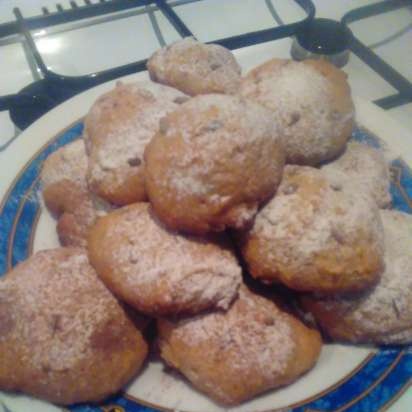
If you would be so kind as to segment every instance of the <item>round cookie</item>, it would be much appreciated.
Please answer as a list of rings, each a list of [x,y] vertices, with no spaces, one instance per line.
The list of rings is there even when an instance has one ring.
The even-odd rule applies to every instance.
[[[350,141],[347,145],[344,153],[334,161],[323,166],[322,171],[326,173],[329,179],[337,183],[343,180],[344,184],[349,185],[353,185],[354,190],[362,193],[366,193],[370,194],[380,208],[384,208],[390,206],[391,202],[390,187],[390,177],[389,166],[383,155],[382,151],[368,145],[355,141]]]
[[[314,366],[318,358],[322,345],[320,335],[316,330],[308,328],[294,317],[282,311],[272,302],[249,291],[246,287],[242,286],[237,299],[227,312],[215,312],[177,321],[158,319],[159,346],[162,358],[171,366],[177,369],[198,389],[220,403],[227,405],[238,404],[268,390],[290,383]]]
[[[144,313],[156,316],[183,313],[194,313],[211,308],[219,308],[226,309],[235,297],[241,281],[241,269],[237,262],[234,254],[223,238],[215,242],[205,239],[186,237],[166,230],[151,213],[149,203],[137,203],[117,210],[99,219],[90,232],[88,247],[90,260],[101,278],[118,297]]]
[[[106,206],[101,210],[96,209],[92,196],[88,193],[79,192],[75,186],[70,181],[64,180],[58,184],[54,185],[43,192],[43,197],[47,206],[51,204],[50,199],[53,199],[54,205],[60,206],[60,212],[55,215],[57,218],[57,224],[56,228],[59,239],[61,245],[66,246],[83,247],[87,247],[87,235],[90,228],[94,223],[99,214],[105,214]]]
[[[59,184],[63,180],[68,180],[85,192],[87,191],[87,185],[85,177],[87,172],[87,168],[88,162],[83,139],[78,139],[61,147],[49,155],[43,163],[41,171],[41,179],[44,190],[55,184]],[[53,198],[49,198],[50,206],[53,210]],[[59,209],[58,205],[56,208]]]
[[[99,401],[116,392],[134,376],[142,365],[147,353],[147,346],[141,334],[122,307],[101,282],[88,262],[86,253],[80,248],[59,248],[39,252],[17,266],[0,281],[0,389],[23,392],[62,405],[91,401]]]
[[[316,165],[323,161],[332,159],[342,151],[351,134],[354,122],[354,107],[351,97],[350,89],[346,79],[346,74],[331,64],[323,60],[307,60],[300,62],[284,59],[272,59],[254,69],[243,78],[240,91],[241,95],[255,101],[272,110],[274,116],[281,126],[287,155],[287,163],[310,165]]]
[[[201,234],[211,231],[223,231],[226,227],[244,228],[250,225],[259,205],[273,195],[281,178],[284,162],[284,152],[278,130],[269,111],[258,105],[236,96],[220,95],[215,94],[194,97],[161,120],[159,131],[146,148],[145,154],[146,168],[146,188],[150,201],[159,217],[168,227],[190,233]]]
[[[412,235],[412,215],[392,210],[381,210],[381,214],[385,236],[385,270],[379,283],[372,289],[357,295],[346,297],[324,299],[314,296],[307,296],[302,299],[304,307],[311,312],[324,331],[333,339],[343,341],[368,343],[404,344],[412,342],[412,257],[411,253]]]
[[[123,84],[119,82],[113,90],[103,95],[94,103],[85,120],[85,139],[89,157],[87,178],[90,189],[99,196],[111,203],[118,205],[123,205],[145,200],[143,156],[144,148],[158,129],[159,121],[162,117],[177,107],[186,97],[177,90],[148,81],[128,84]]]
[[[44,162],[41,171],[42,195],[47,208],[58,218],[57,229],[60,243],[65,246],[74,246],[85,247],[87,243],[87,233],[89,228],[94,222],[98,215],[104,213],[110,208],[108,204],[98,199],[89,192],[86,181],[87,165],[87,157],[83,139],[79,139],[60,148],[48,156]]]
[[[257,215],[251,231],[238,234],[243,256],[253,277],[258,278],[266,282],[280,282],[293,289],[304,291],[314,291],[327,294],[362,290],[377,282],[383,268],[383,234],[381,221],[376,205],[369,197],[354,193],[344,187],[332,185],[320,170],[306,166],[293,166],[289,165],[285,167],[282,181],[276,194]]]
[[[151,79],[157,82],[174,87],[191,96],[202,94],[218,93],[231,94],[237,93],[240,85],[241,75],[241,69],[231,51],[217,44],[203,44],[190,37],[187,37],[161,49],[155,52],[148,61],[147,66]]]

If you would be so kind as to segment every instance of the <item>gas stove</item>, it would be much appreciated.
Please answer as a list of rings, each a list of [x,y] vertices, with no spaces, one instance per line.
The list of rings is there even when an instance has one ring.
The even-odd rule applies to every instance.
[[[145,70],[146,59],[158,48],[186,36],[193,36],[204,42],[215,42],[232,49],[245,72],[272,57],[301,59],[314,54],[331,59],[346,72],[354,96],[359,96],[382,107],[396,120],[394,124],[369,104],[357,111],[371,121],[363,126],[373,131],[375,122],[394,141],[406,143],[398,146],[399,152],[412,146],[412,0],[339,0],[37,0],[0,0],[0,48],[1,64],[0,87],[0,162],[3,166],[0,182],[15,208],[17,217],[12,219],[4,212],[14,237],[2,234],[14,243],[16,230],[26,230],[29,226],[24,218],[26,204],[32,212],[38,204],[31,201],[38,184],[33,172],[51,146],[37,150],[48,139],[73,122],[74,126],[65,132],[63,142],[81,135],[81,126],[78,121],[101,90],[89,93],[85,104],[78,104],[84,96],[72,99],[62,111],[55,110],[23,135],[19,134],[45,113],[70,97],[97,84],[129,74]],[[399,367],[402,354],[388,350],[383,358],[379,358],[374,365],[387,368],[378,377],[368,365],[363,376],[353,381],[338,380],[348,384],[347,389],[359,385],[363,391],[357,398],[365,397],[363,405],[370,399],[386,395],[379,382],[393,380],[394,372],[406,374],[406,386],[397,388],[397,395],[381,408],[386,408],[401,395],[395,406],[397,411],[409,410],[412,399],[410,387],[410,368],[404,371]],[[326,362],[335,362],[342,376],[353,376],[352,364],[367,365],[367,348],[361,348],[362,352],[345,358],[325,356]],[[56,236],[50,215],[39,219],[39,227],[47,233],[45,246]],[[400,159],[393,170],[400,191],[403,169]],[[320,372],[321,381],[313,380],[314,386],[326,381],[336,387],[328,373]],[[358,408],[353,399],[337,409],[350,411]],[[176,386],[170,386],[163,395],[165,400]],[[409,133],[398,132],[397,123],[404,127]],[[145,389],[152,397],[150,382]],[[37,141],[36,150],[29,146]],[[22,164],[32,165],[22,169]],[[103,408],[113,411],[119,408]],[[128,402],[126,395],[122,400]]]
[[[0,50],[4,57],[0,85],[0,147],[5,150],[10,141],[40,116],[69,97],[100,83],[128,74],[144,70],[146,59],[158,48],[186,36],[193,36],[202,41],[219,43],[233,50],[243,67],[248,69],[247,48],[254,47],[254,53],[263,61],[270,57],[290,57],[294,39],[308,39],[306,30],[318,22],[318,18],[332,19],[351,34],[348,40],[349,60],[343,68],[348,74],[353,93],[376,103],[390,112],[395,119],[412,131],[411,119],[412,113],[412,2],[408,0],[389,0],[382,2],[363,0],[328,1],[324,0],[225,0],[74,0],[33,2],[29,0],[9,0],[0,2]],[[317,53],[328,41],[328,34],[321,30],[314,30],[312,44],[302,45]]]

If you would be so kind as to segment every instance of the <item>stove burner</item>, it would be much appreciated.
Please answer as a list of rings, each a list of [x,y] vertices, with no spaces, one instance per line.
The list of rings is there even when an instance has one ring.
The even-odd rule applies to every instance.
[[[297,60],[301,60],[309,58],[321,59],[327,59],[337,66],[342,67],[348,62],[349,56],[349,48],[352,35],[350,30],[342,23],[330,19],[318,18],[308,22],[297,31],[294,42],[292,46],[291,53],[292,57]]]

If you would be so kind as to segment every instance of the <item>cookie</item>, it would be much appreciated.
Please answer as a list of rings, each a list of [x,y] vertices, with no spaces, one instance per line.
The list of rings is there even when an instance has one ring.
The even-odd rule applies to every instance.
[[[360,294],[349,297],[332,298],[324,299],[310,295],[303,298],[304,307],[311,312],[326,334],[336,340],[359,343],[396,344],[406,344],[412,342],[412,256],[410,250],[412,242],[412,215],[392,210],[381,210],[381,214],[385,236],[385,269],[379,283],[372,289]]]
[[[109,205],[98,199],[89,192],[86,180],[87,166],[88,162],[83,139],[79,139],[58,149],[47,157],[43,164],[40,176],[42,188],[42,194],[45,204],[57,219],[57,230],[60,242],[64,246],[74,246],[85,247],[87,243],[87,233],[89,228],[94,222],[97,216],[110,209]]]
[[[61,147],[49,155],[43,163],[41,171],[41,179],[43,187],[46,188],[59,183],[64,179],[74,183],[80,189],[87,192],[87,185],[85,177],[87,170],[87,156],[83,139],[78,139]],[[50,199],[52,210],[53,208],[52,199]],[[56,209],[60,209],[57,205]]]
[[[103,281],[119,298],[144,313],[155,316],[164,315],[173,315],[181,313],[197,313],[206,309],[217,308],[226,309],[236,296],[241,279],[241,270],[228,242],[222,238],[215,241],[183,236],[169,231],[153,216],[148,203],[137,203],[119,209],[99,219],[90,232],[88,247],[90,260]]]
[[[88,262],[86,251],[78,248],[59,248],[39,252],[17,266],[0,280],[0,389],[21,392],[62,405],[90,401],[99,401],[116,392],[136,374],[142,365],[147,353],[147,346],[141,334],[122,307],[101,282]]]
[[[85,139],[89,156],[87,180],[90,188],[96,195],[115,205],[123,205],[145,200],[143,152],[146,145],[158,129],[159,121],[162,117],[179,106],[186,97],[177,90],[148,81],[127,84],[117,83],[116,88],[102,96],[94,103],[85,119]]]
[[[231,51],[217,44],[203,44],[190,37],[187,37],[157,51],[152,55],[148,61],[147,66],[150,76],[153,81],[174,87],[191,96],[202,94],[218,93],[233,94],[237,92],[240,85],[241,73],[241,69]]]
[[[384,208],[390,206],[391,202],[390,187],[390,175],[388,162],[385,159],[381,150],[356,141],[350,141],[347,145],[345,152],[338,158],[334,161],[327,164],[322,167],[322,171],[326,173],[329,179],[339,184],[342,180],[348,185],[352,185],[354,190],[365,194],[366,193],[372,197],[380,208]]]
[[[227,312],[215,312],[177,321],[158,319],[158,326],[160,353],[167,364],[181,372],[196,388],[220,403],[227,405],[236,405],[270,389],[291,383],[315,365],[321,349],[321,338],[317,331],[309,328],[292,316],[282,311],[271,301],[252,293],[244,286],[240,288],[239,297]]]
[[[303,291],[312,291],[327,294],[350,292],[364,290],[378,281],[383,268],[383,230],[377,206],[369,197],[332,184],[320,170],[306,166],[295,166],[289,165],[285,167],[282,181],[276,194],[257,215],[252,230],[238,235],[243,256],[253,276],[266,282],[280,282],[293,289]]]
[[[349,86],[346,79],[346,74],[325,60],[307,60],[300,62],[284,59],[272,59],[254,69],[243,78],[240,91],[241,95],[255,101],[272,110],[273,115],[282,127],[288,163],[307,165],[317,165],[322,162],[333,158],[343,151],[346,143],[351,134],[354,122],[354,107]]]
[[[197,234],[202,234],[212,231],[221,231],[229,227],[242,229],[250,225],[259,205],[272,196],[276,190],[281,177],[284,163],[284,152],[280,137],[280,133],[269,111],[258,105],[236,96],[212,94],[193,97],[161,121],[159,131],[146,148],[145,154],[146,168],[146,187],[149,198],[157,215],[169,228]]]

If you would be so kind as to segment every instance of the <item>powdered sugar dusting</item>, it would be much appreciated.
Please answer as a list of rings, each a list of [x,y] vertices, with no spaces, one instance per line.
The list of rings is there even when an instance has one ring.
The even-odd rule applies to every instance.
[[[409,344],[412,340],[412,327],[408,327],[410,328],[404,330],[400,332],[392,333],[386,335],[380,338],[380,342],[384,344],[393,345],[400,345]]]
[[[49,156],[45,161],[41,173],[41,178],[44,189],[59,183],[63,184],[58,195],[63,198],[49,197],[47,206],[54,210],[55,206],[53,203],[62,204],[63,210],[59,211],[64,216],[59,216],[59,220],[57,229],[61,243],[66,246],[77,246],[84,247],[88,244],[86,239],[89,227],[93,224],[98,215],[103,215],[112,208],[110,205],[90,192],[87,186],[86,176],[88,163],[88,158],[85,149],[84,141],[80,139],[66,145],[60,148]],[[65,181],[69,181],[75,185],[67,185]],[[58,184],[50,190],[57,190]]]
[[[159,125],[159,120],[165,115],[178,107],[177,99],[185,96],[177,90],[147,81],[125,85],[121,84],[110,94],[99,100],[95,103],[90,112],[86,124],[90,124],[88,132],[88,145],[91,157],[89,165],[89,175],[92,181],[101,181],[109,173],[113,172],[117,173],[118,183],[124,180],[138,171],[143,163],[143,153],[146,146],[157,130]],[[124,95],[128,96],[129,105],[123,107],[126,103]],[[106,124],[106,128],[100,128],[99,123]],[[127,109],[128,115],[123,115]]]
[[[329,179],[338,182],[343,181],[346,186],[352,185],[355,191],[359,193],[369,193],[378,205],[380,207],[386,207],[391,203],[389,166],[383,154],[380,150],[364,144],[354,141],[350,141],[343,155],[336,160],[322,167],[322,169],[327,175]]]
[[[314,68],[302,62],[285,61],[271,67],[269,62],[255,69],[243,79],[241,87],[241,94],[260,103],[266,107],[272,110],[282,129],[286,149],[288,153],[305,157],[319,156],[324,155],[336,144],[334,136],[339,136],[348,122],[352,122],[354,115],[353,109],[346,112],[341,112],[335,109],[333,86],[330,80],[326,78]]]
[[[43,165],[41,173],[41,179],[44,187],[51,185],[65,179],[69,180],[77,184],[82,188],[86,188],[86,179],[85,179],[88,161],[86,153],[83,139],[79,139],[60,148],[50,155],[48,156]]]
[[[332,244],[340,243],[351,244],[361,232],[371,240],[370,247],[379,252],[383,250],[382,228],[377,208],[368,196],[356,195],[342,187],[338,188],[332,185],[323,173],[318,169],[302,166],[286,166],[281,184],[275,197],[257,214],[252,233],[270,241],[275,241],[276,245],[271,252],[275,257],[286,265],[298,268],[311,262],[315,254],[324,250]],[[312,192],[308,195],[305,188],[312,185]],[[294,180],[294,176],[300,176],[300,181]]]
[[[197,41],[191,37],[187,37],[173,43],[170,45],[159,50],[150,58],[147,65],[151,77],[156,81],[176,87],[189,94],[193,95],[203,93],[236,93],[240,83],[241,69],[231,51],[219,45],[213,44],[204,44]]]
[[[119,276],[124,277],[124,287],[133,290],[136,295],[144,294],[152,288],[157,289],[167,285],[163,299],[179,304],[184,305],[194,302],[203,306],[209,302],[211,306],[227,308],[235,296],[241,280],[241,270],[234,255],[230,250],[222,248],[205,240],[187,237],[168,231],[151,215],[147,204],[136,204],[123,211],[120,218],[116,220],[115,226],[108,233],[108,240],[117,243],[112,252]]]
[[[242,207],[238,207],[236,210],[235,218],[233,223],[232,226],[236,229],[242,229],[246,227],[247,227],[248,223],[252,221],[257,212],[258,208],[258,204],[253,204],[251,205],[242,205]]]
[[[412,256],[411,252],[412,238],[412,215],[393,210],[380,210],[385,233],[385,270],[378,285],[358,298],[341,299],[324,303],[325,307],[336,309],[343,312],[345,317],[353,322],[356,326],[357,333],[365,333],[370,336],[376,335],[380,341],[389,343],[412,338]]]
[[[169,180],[163,182],[163,186],[171,185],[176,192],[178,197],[188,195],[192,195],[199,196],[206,195],[210,192],[213,192],[213,186],[207,182],[206,178],[208,167],[193,165],[190,169],[185,171],[183,165],[185,162],[183,159],[180,163],[181,168],[171,168],[169,171]],[[215,197],[213,199],[213,203],[219,203],[219,198]],[[186,173],[190,170],[190,174]]]
[[[22,362],[28,364],[44,373],[48,371],[63,371],[72,367],[78,362],[90,355],[90,339],[97,328],[112,318],[122,319],[123,313],[118,303],[99,280],[96,274],[88,262],[86,253],[82,249],[68,248],[62,248],[39,252],[17,267],[0,282],[0,302],[12,297],[10,302],[13,328],[10,332],[0,336],[0,341],[12,339],[21,344]]]
[[[167,117],[163,120],[164,124],[162,137],[166,140],[181,138],[185,149],[176,154],[169,153],[170,162],[173,166],[168,169],[168,174],[161,184],[176,191],[178,195],[217,195],[215,184],[221,184],[222,172],[221,161],[226,158],[235,165],[243,165],[250,157],[254,147],[272,147],[273,143],[281,147],[280,138],[276,125],[269,111],[258,105],[236,96],[231,96],[213,94],[195,97],[191,99],[176,110],[170,119]],[[219,193],[220,200],[229,201],[231,194]],[[258,167],[267,167],[264,157]],[[280,166],[273,162],[273,169]]]
[[[177,339],[182,340],[186,345],[195,347],[200,344],[210,342],[210,351],[217,350],[227,353],[232,368],[241,374],[250,372],[251,368],[256,368],[261,376],[271,379],[283,373],[295,350],[295,344],[287,317],[271,302],[259,296],[253,294],[244,287],[241,287],[238,298],[227,312],[215,312],[180,321],[176,326],[173,331]]]

